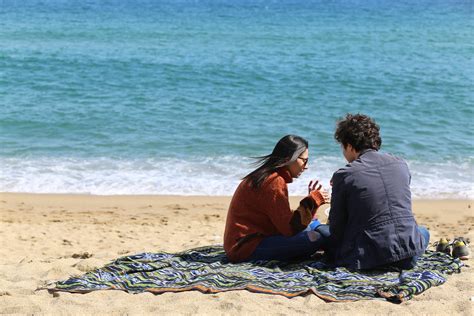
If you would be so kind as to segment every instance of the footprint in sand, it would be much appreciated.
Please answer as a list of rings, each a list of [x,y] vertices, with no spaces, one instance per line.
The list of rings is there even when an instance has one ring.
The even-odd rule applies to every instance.
[[[104,264],[103,260],[87,258],[87,259],[82,260],[72,265],[75,268],[82,272],[86,272],[86,273],[97,269],[104,265]]]
[[[220,218],[220,216],[221,215],[217,214],[206,215],[208,214],[204,215],[204,219],[207,221],[212,217],[216,218]]]
[[[242,307],[234,304],[235,303],[227,302],[221,302],[219,305],[220,309],[226,311],[228,311],[234,309],[238,311],[239,311],[243,308]]]
[[[81,253],[75,253],[70,257],[77,259],[77,258],[81,259],[85,259],[90,258],[94,255],[92,254],[87,252],[83,252]]]
[[[154,206],[150,205],[145,206],[139,207],[139,209],[144,209],[151,208]]]
[[[68,240],[64,239],[63,240],[63,245],[65,245],[72,246],[72,242]]]
[[[168,209],[175,210],[188,210],[187,208],[183,207],[179,204],[172,204],[164,206]]]

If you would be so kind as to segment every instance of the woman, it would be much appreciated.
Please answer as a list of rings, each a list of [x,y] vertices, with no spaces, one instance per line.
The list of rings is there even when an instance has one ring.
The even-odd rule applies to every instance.
[[[291,183],[293,178],[297,178],[307,169],[308,155],[308,142],[300,136],[288,135],[279,140],[271,154],[259,158],[257,162],[258,168],[243,178],[232,199],[228,212],[224,237],[224,246],[228,259],[232,262],[238,262],[256,260],[285,260],[300,257],[308,257],[320,248],[326,240],[318,233],[312,230],[320,224],[317,220],[311,221],[318,207],[329,202],[329,195],[316,183],[310,182],[308,189],[310,195],[301,200],[299,207],[293,212],[289,206],[287,183]]]

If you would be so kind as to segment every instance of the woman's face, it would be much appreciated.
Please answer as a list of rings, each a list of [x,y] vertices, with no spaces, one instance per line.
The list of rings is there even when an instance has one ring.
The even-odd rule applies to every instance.
[[[307,168],[307,164],[309,157],[309,153],[307,148],[303,153],[300,154],[296,160],[291,163],[288,167],[290,173],[293,178],[298,178]]]

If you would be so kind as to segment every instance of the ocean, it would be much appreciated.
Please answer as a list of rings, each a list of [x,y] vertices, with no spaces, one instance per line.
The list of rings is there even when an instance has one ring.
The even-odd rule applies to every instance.
[[[348,112],[369,114],[381,125],[382,150],[402,157],[408,162],[412,175],[412,191],[415,198],[474,198],[474,62],[473,1],[326,1],[175,1],[18,1],[0,0],[0,192],[121,194],[232,195],[241,178],[252,170],[252,157],[270,153],[278,139],[287,134],[304,136],[310,143],[309,169],[290,186],[290,194],[304,195],[309,179],[318,178],[327,186],[333,172],[346,164],[333,136],[336,121]]]

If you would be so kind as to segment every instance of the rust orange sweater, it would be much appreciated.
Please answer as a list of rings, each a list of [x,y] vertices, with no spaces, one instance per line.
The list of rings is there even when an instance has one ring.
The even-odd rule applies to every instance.
[[[302,200],[297,210],[292,211],[289,204],[287,183],[292,182],[292,177],[288,170],[282,168],[270,175],[262,184],[260,188],[256,189],[252,188],[247,180],[242,181],[236,190],[230,204],[227,216],[224,237],[224,248],[228,258],[232,262],[240,262],[246,260],[254,251],[262,239],[267,236],[278,235],[291,236],[305,229],[310,222],[318,207],[324,203],[324,199],[319,191],[314,191]]]

